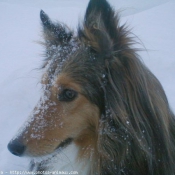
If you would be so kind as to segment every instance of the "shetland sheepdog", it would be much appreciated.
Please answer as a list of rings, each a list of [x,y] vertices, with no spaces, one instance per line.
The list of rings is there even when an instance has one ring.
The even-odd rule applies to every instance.
[[[120,25],[119,16],[106,0],[90,0],[85,15],[83,23],[79,25],[76,35],[69,27],[61,23],[52,22],[46,13],[41,10],[40,15],[42,24],[45,52],[45,58],[41,69],[44,73],[41,80],[43,94],[30,116],[22,128],[14,138],[8,143],[8,148],[12,154],[19,156],[27,156],[32,158],[29,169],[37,174],[42,171],[49,171],[49,174],[59,173],[63,173],[86,175],[175,175],[175,117],[170,108],[164,91],[160,83],[147,67],[142,62],[133,46],[135,42],[130,32],[125,25]],[[69,159],[65,163],[59,153],[63,153]]]

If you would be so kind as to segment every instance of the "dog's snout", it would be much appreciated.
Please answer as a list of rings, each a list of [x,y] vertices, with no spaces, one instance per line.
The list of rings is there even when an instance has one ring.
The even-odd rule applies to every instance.
[[[26,147],[26,146],[21,143],[21,142],[17,140],[12,140],[14,141],[10,141],[7,147],[8,147],[8,150],[13,154],[17,156],[22,156],[25,151]]]

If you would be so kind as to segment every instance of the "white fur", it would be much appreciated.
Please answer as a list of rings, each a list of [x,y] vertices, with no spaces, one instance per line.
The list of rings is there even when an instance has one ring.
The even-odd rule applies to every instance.
[[[45,161],[45,165],[44,163],[43,166],[46,167],[48,168],[44,171],[56,172],[54,171],[63,172],[67,174],[68,174],[71,172],[77,172],[78,175],[88,175],[89,173],[90,165],[90,161],[88,160],[79,160],[78,158],[78,154],[79,148],[73,143],[64,148],[65,149],[59,149],[58,151],[51,154],[50,155],[37,158],[34,159],[35,167],[32,171],[36,171],[38,163],[39,164],[42,160],[42,162]]]

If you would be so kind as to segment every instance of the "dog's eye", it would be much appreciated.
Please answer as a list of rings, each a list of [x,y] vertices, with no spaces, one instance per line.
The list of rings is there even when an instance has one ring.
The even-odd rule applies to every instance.
[[[67,102],[72,101],[77,97],[78,93],[75,91],[71,89],[64,89],[58,96],[59,101],[66,101]]]

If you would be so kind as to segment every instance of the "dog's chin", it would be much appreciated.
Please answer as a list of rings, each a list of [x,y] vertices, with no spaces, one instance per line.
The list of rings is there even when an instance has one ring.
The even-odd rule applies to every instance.
[[[79,150],[75,144],[74,145],[73,139],[69,138],[59,144],[57,148],[51,153],[46,155],[35,157],[31,157],[30,166],[30,170],[33,171],[39,171],[49,169],[54,170],[54,165],[59,166],[64,166],[64,164],[70,163],[75,161],[77,157],[78,153],[78,149]]]
[[[33,155],[28,155],[26,156],[31,158],[36,162],[46,161],[51,159],[57,155],[69,146],[73,141],[73,140],[72,138],[68,138],[66,139],[59,144],[53,151],[54,152],[52,152],[48,154],[37,156],[38,155],[32,156]]]

